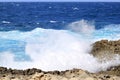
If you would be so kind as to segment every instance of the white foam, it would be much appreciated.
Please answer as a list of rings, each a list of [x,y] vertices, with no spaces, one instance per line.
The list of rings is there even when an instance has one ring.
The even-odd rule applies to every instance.
[[[75,7],[71,8],[74,10],[79,10],[79,8]]]
[[[2,21],[2,23],[7,24],[11,23],[12,22],[6,21]]]
[[[58,21],[50,20],[50,23],[56,23]]]
[[[3,55],[0,55],[0,65],[18,69],[34,68],[38,68],[46,71],[57,70],[63,70],[75,68],[79,68],[90,71],[91,72],[96,72],[101,70],[105,70],[109,67],[111,66],[120,64],[120,56],[118,55],[115,56],[112,60],[104,62],[100,62],[94,57],[90,54],[89,55],[89,50],[90,52],[92,42],[96,40],[106,38],[111,40],[111,35],[108,35],[108,32],[114,34],[113,36],[118,33],[119,33],[118,29],[114,30],[114,32],[112,32],[112,28],[114,27],[110,27],[106,30],[107,27],[104,28],[100,30],[95,30],[94,25],[87,21],[83,20],[75,22],[74,22],[68,25],[69,30],[58,30],[48,29],[36,28],[35,30],[28,32],[12,31],[4,32],[0,32],[1,39],[22,41],[26,43],[25,50],[25,54],[27,54],[31,59],[31,61],[16,61],[14,60],[15,56],[16,55],[10,52],[6,52],[0,53]],[[105,34],[106,35],[100,34],[99,34],[100,32]],[[118,24],[116,28],[120,27]],[[68,31],[71,30],[75,32]]]

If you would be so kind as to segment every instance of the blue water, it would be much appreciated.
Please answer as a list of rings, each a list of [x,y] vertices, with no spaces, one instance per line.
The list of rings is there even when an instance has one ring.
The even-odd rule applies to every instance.
[[[71,22],[80,20],[83,19],[88,20],[92,21],[91,20],[95,21],[96,28],[98,29],[102,27],[103,25],[112,24],[119,24],[120,22],[119,17],[120,19],[120,3],[76,3],[69,3],[65,2],[67,3],[0,3],[0,30],[3,31],[15,30],[26,31],[32,30],[36,28],[37,27],[47,28],[58,29],[64,29],[64,25],[65,26]],[[9,24],[4,24],[3,21],[7,21],[11,23]],[[52,23],[49,21],[56,21],[56,23]]]
[[[48,56],[44,55],[46,59],[51,58],[50,56],[54,54],[56,56],[57,56],[59,52],[64,53],[72,53],[76,52],[75,53],[79,52],[79,45],[83,45],[81,44],[85,43],[80,41],[86,41],[86,39],[89,43],[93,43],[94,41],[104,39],[115,40],[120,38],[120,3],[104,3],[102,2],[98,3],[94,2],[94,3],[90,2],[92,3],[85,2],[87,3],[74,2],[70,2],[70,3],[66,2],[56,3],[57,2],[51,3],[52,2],[40,3],[31,3],[17,3],[13,2],[5,3],[1,2],[0,5],[0,59],[0,65],[10,67],[17,68],[12,65],[8,65],[9,61],[10,60],[6,61],[10,55],[11,56],[13,57],[10,57],[11,62],[22,62],[26,61],[31,62],[31,61],[36,62],[36,61],[35,57],[40,56],[38,57],[42,58],[40,54],[48,54]],[[39,62],[43,60],[44,59],[40,59],[36,58],[38,59]],[[52,66],[51,68],[47,70],[52,70]],[[73,46],[77,45],[76,46],[78,47],[71,47]],[[36,66],[38,67],[36,68],[40,67],[42,66]],[[64,63],[67,63],[67,59],[66,62]],[[45,63],[44,61],[42,64]],[[58,62],[60,62],[59,59]]]

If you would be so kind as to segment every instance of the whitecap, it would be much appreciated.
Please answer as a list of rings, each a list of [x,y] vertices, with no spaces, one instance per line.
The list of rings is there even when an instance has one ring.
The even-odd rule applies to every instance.
[[[6,21],[2,21],[3,24],[8,24],[12,22]]]
[[[52,23],[56,23],[58,21],[51,20],[48,22]]]

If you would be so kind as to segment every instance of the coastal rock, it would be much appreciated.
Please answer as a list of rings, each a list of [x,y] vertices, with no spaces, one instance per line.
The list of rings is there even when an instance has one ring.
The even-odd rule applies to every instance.
[[[93,44],[92,45],[93,49],[92,47],[91,53],[92,55],[100,59],[105,59],[106,58],[108,60],[112,59],[114,56],[119,55],[120,55],[120,40],[115,41],[101,40],[102,41],[98,41]]]
[[[106,74],[111,75],[120,76],[120,64],[119,66],[115,66],[111,67],[106,71],[102,71],[98,73],[102,74]]]
[[[104,72],[105,73],[90,73],[86,71],[79,69],[71,69],[73,70],[59,71],[59,75],[58,73],[57,75],[55,70],[55,75],[54,73],[53,75],[54,71],[48,72],[40,71],[42,72],[37,72],[33,74],[24,74],[24,75],[20,73],[21,74],[15,73],[17,74],[11,74],[13,73],[6,74],[6,76],[1,76],[0,79],[1,80],[120,80],[120,76],[112,75],[113,74],[108,74]],[[21,72],[27,71],[25,70],[21,70]],[[34,69],[30,69],[28,70],[32,70]],[[2,73],[1,73],[1,75],[4,75]],[[7,70],[9,70],[8,68]]]
[[[91,45],[93,46],[93,47],[91,51],[91,54],[95,57],[100,61],[102,61],[114,59],[114,57],[119,56],[120,58],[120,40],[115,41],[101,40],[102,41],[98,41]],[[114,66],[110,67],[107,71],[102,71],[98,73],[104,74],[106,74],[120,76],[120,65],[116,66]]]

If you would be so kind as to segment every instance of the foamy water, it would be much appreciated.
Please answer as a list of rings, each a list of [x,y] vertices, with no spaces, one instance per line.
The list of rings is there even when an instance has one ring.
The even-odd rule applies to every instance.
[[[97,30],[95,30],[94,22],[90,22],[85,20],[82,20],[78,21],[71,23],[67,26],[67,30],[59,30],[47,29],[37,28],[31,31],[25,32],[16,31],[0,32],[1,45],[0,47],[4,49],[1,51],[0,60],[0,65],[3,66],[19,69],[33,68],[38,68],[46,71],[57,70],[63,70],[75,68],[78,68],[89,71],[90,72],[95,72],[103,70],[105,70],[111,66],[117,65],[120,64],[120,59],[119,55],[115,56],[113,60],[101,63],[94,57],[90,54],[89,53],[92,47],[91,44],[98,40],[105,39],[112,40],[116,40],[120,38],[119,32],[120,26],[120,25],[116,25],[114,24],[108,25],[101,29]],[[24,55],[28,55],[26,56],[29,57],[29,60],[24,60],[24,56]],[[16,59],[18,56],[19,58],[20,59]],[[22,57],[19,57],[19,56],[23,55]],[[113,27],[114,25],[114,29]]]

